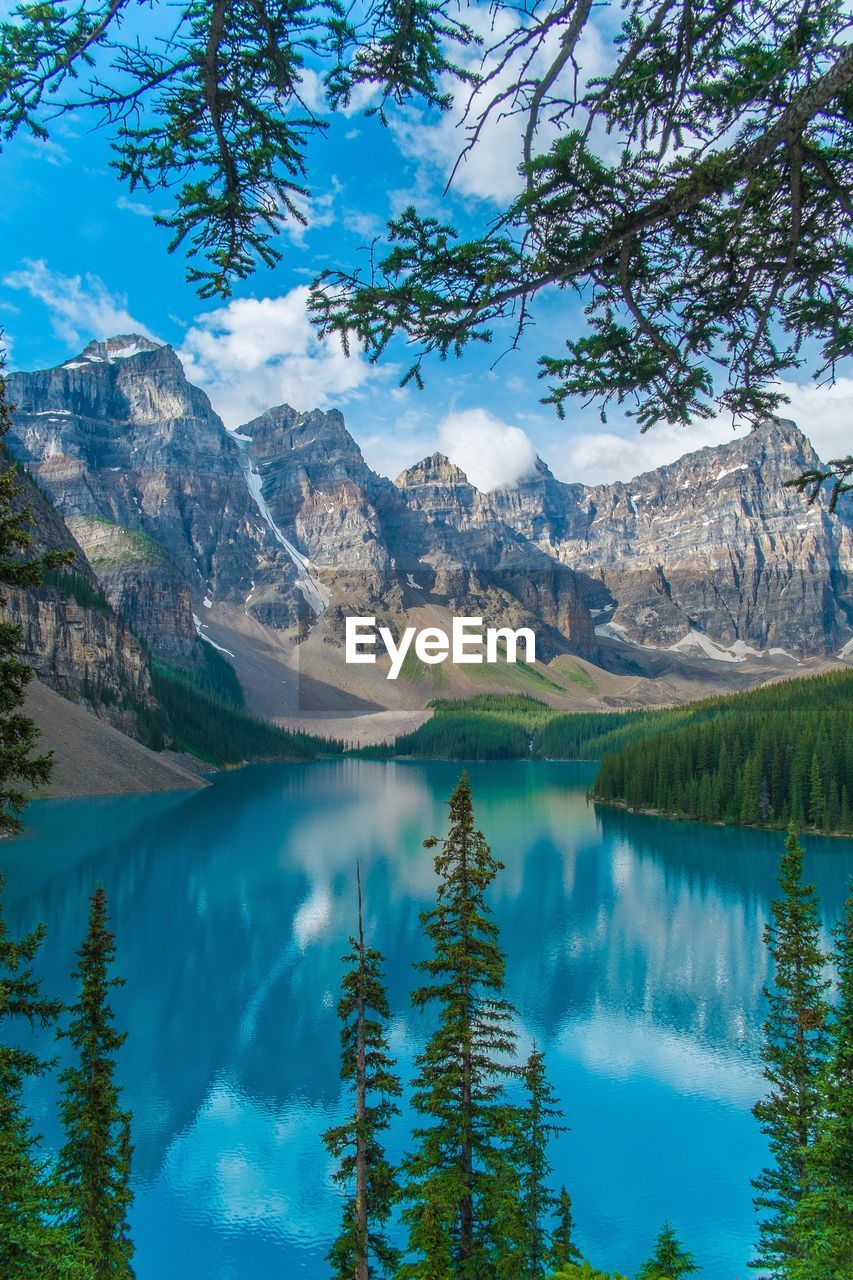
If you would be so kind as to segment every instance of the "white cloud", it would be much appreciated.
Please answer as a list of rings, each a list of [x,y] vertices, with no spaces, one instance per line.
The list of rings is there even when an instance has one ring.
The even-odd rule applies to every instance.
[[[61,144],[50,138],[37,138],[29,134],[23,142],[32,152],[35,157],[54,167],[61,167],[70,163],[71,158],[68,152]]]
[[[136,333],[152,338],[156,337],[148,327],[129,312],[126,295],[111,293],[99,276],[91,274],[68,276],[50,269],[44,260],[26,260],[22,268],[6,275],[2,283],[11,288],[24,290],[48,308],[52,330],[59,338],[70,343],[106,338],[117,334]]]
[[[625,426],[624,431],[586,430],[574,433],[569,422],[561,441],[541,451],[557,477],[565,481],[595,484],[629,480],[642,473],[675,461],[687,453],[709,446],[721,445],[748,433],[749,428],[744,423],[733,429],[730,418],[720,417],[694,423],[686,428],[661,424],[642,435],[636,427]],[[853,447],[853,378],[841,376],[833,387],[782,382],[779,387],[790,399],[790,404],[779,406],[779,416],[793,420],[809,439],[822,460],[849,453]]]
[[[116,201],[117,207],[121,210],[129,212],[141,217],[153,218],[156,214],[156,210],[144,202],[132,200],[121,194]]]
[[[326,109],[326,97],[323,79],[318,72],[307,66],[301,68],[298,92],[307,109],[315,114],[323,114]]]
[[[305,196],[295,192],[289,193],[292,203],[306,221],[302,223],[289,215],[287,220],[283,225],[282,230],[298,248],[304,247],[307,233],[317,228],[331,225],[336,221],[335,204],[336,198],[342,187],[337,178],[331,177],[332,190],[323,194]]]
[[[821,387],[813,383],[801,385],[783,381],[780,387],[790,400],[790,405],[780,407],[779,415],[793,420],[808,437],[823,461],[853,452],[853,377],[839,377],[834,386]]]
[[[514,83],[521,69],[518,58],[498,73],[498,58],[493,55],[483,58],[480,45],[454,55],[459,64],[483,77],[484,84],[471,95],[471,88],[446,77],[443,88],[453,96],[452,107],[431,124],[422,112],[411,108],[401,111],[391,122],[397,144],[405,155],[422,163],[423,177],[431,178],[437,169],[446,182],[469,138],[462,118],[469,103],[468,122],[475,122],[491,99]],[[521,190],[518,167],[522,159],[522,141],[527,122],[526,113],[515,113],[509,100],[490,113],[472,150],[465,155],[456,171],[451,187],[459,194],[505,204]],[[475,5],[466,12],[466,21],[482,39],[485,48],[505,41],[518,24],[515,11]],[[614,52],[606,46],[595,23],[588,23],[578,44],[577,60],[582,70],[580,83],[602,74]],[[562,28],[553,27],[523,74],[529,78],[546,73],[559,50]],[[559,132],[543,113],[535,144],[538,151],[545,151]],[[574,71],[571,65],[563,71],[567,95],[571,93]]]
[[[484,409],[477,408],[449,414],[438,426],[439,449],[461,468],[476,487],[485,492],[498,488],[511,487],[532,472],[535,466],[536,452],[529,438],[521,428],[507,424]]]
[[[383,233],[385,225],[378,216],[372,213],[353,210],[347,210],[344,216],[343,221],[347,230],[367,240],[372,240]]]
[[[730,421],[712,419],[684,428],[662,424],[641,435],[637,427],[627,429],[631,434],[618,434],[612,431],[586,431],[574,435],[570,423],[565,426],[565,438],[562,450],[553,448],[544,456],[555,475],[561,480],[589,484],[609,483],[618,480],[627,481],[640,474],[672,462],[685,454],[710,445],[718,445],[729,442],[737,435],[745,434],[748,428],[743,427],[733,431]]]
[[[301,410],[329,407],[345,395],[357,392],[368,380],[391,372],[390,366],[380,375],[357,353],[347,357],[337,339],[318,340],[307,313],[308,286],[298,286],[277,298],[231,300],[227,305],[197,317],[184,338],[179,353],[189,380],[204,388],[228,427],[236,427],[272,406],[286,402]]]

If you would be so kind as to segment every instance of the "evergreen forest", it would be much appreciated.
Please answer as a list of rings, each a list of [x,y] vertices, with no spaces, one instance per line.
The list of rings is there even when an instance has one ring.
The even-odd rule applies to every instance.
[[[398,738],[393,746],[365,748],[360,754],[375,758],[402,757],[491,760],[524,758],[602,760],[592,792],[594,799],[701,821],[785,829],[790,824],[827,833],[853,834],[853,671],[842,670],[661,710],[562,713],[531,697],[491,695],[433,702],[433,717],[416,731]]]

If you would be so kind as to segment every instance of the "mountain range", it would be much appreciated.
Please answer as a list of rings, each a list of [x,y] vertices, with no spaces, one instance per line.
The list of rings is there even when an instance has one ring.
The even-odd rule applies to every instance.
[[[28,650],[44,683],[93,706],[125,732],[136,733],[152,694],[146,674],[151,660],[187,670],[199,665],[202,641],[215,646],[234,664],[254,711],[285,720],[423,707],[429,696],[469,688],[471,672],[409,664],[400,682],[386,681],[382,671],[343,664],[343,620],[350,614],[371,615],[395,629],[445,620],[452,614],[482,616],[487,625],[531,626],[537,631],[539,664],[528,678],[555,701],[628,706],[633,700],[671,701],[723,686],[737,687],[853,656],[853,519],[848,509],[831,514],[822,498],[810,506],[783,482],[819,461],[805,436],[793,423],[775,419],[724,446],[703,449],[626,483],[586,486],[558,481],[540,458],[532,474],[512,488],[482,493],[441,453],[424,458],[392,481],[369,468],[338,410],[301,412],[283,404],[229,432],[203,392],[188,382],[176,352],[135,334],[96,342],[57,368],[8,375],[14,422],[6,446],[32,479],[38,543],[75,550],[74,582],[49,582],[39,593],[12,594],[9,609],[24,628]],[[509,678],[495,668],[477,674],[479,689]]]

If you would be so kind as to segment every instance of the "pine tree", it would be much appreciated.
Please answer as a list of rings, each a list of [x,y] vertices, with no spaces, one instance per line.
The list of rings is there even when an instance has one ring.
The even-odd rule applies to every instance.
[[[826,803],[821,766],[816,750],[812,756],[810,772],[809,797],[809,817],[813,825],[817,828],[824,826]]]
[[[521,1109],[519,1117],[520,1136],[518,1157],[524,1230],[523,1274],[532,1280],[545,1274],[549,1253],[546,1220],[557,1206],[557,1200],[547,1183],[552,1171],[547,1152],[548,1140],[566,1128],[559,1123],[563,1114],[547,1077],[543,1053],[534,1046],[522,1071],[526,1094],[526,1105]]]
[[[573,1239],[574,1223],[571,1198],[565,1186],[562,1186],[557,1202],[557,1225],[552,1234],[551,1245],[548,1255],[548,1263],[554,1271],[558,1272],[570,1265],[580,1265],[583,1260],[580,1252],[575,1245]]]
[[[115,1081],[116,1056],[127,1035],[114,1030],[114,1016],[108,1002],[109,991],[124,984],[121,978],[107,976],[115,955],[114,937],[108,928],[106,894],[101,886],[92,894],[88,933],[78,953],[78,965],[72,976],[80,982],[79,1001],[70,1007],[71,1019],[68,1030],[62,1033],[75,1051],[77,1062],[60,1073],[61,1092],[60,1109],[66,1140],[58,1158],[57,1169],[66,1201],[66,1217],[69,1233],[91,1271],[92,1280],[132,1280],[131,1260],[133,1248],[126,1217],[133,1198],[129,1183],[131,1161],[130,1114],[120,1107],[120,1091]]]
[[[831,1021],[831,1044],[829,1056],[820,1081],[820,1116],[814,1141],[806,1153],[807,1190],[797,1205],[795,1217],[796,1258],[791,1268],[793,1280],[838,1280],[853,1261],[853,898],[852,894],[847,900],[845,916],[837,931],[837,963],[839,987],[839,1002]]]
[[[670,1224],[665,1223],[657,1239],[653,1255],[641,1268],[638,1274],[638,1280],[680,1280],[684,1277],[699,1270],[692,1254],[684,1250]]]
[[[779,879],[781,895],[772,905],[772,923],[765,927],[765,940],[775,965],[774,988],[765,991],[769,1006],[761,1055],[770,1092],[752,1110],[767,1138],[773,1163],[752,1182],[757,1194],[755,1204],[760,1216],[758,1254],[752,1265],[777,1277],[789,1277],[799,1252],[793,1227],[797,1204],[807,1185],[806,1152],[815,1135],[820,1105],[818,1082],[827,1051],[826,959],[820,949],[818,904],[814,887],[803,882],[803,853],[792,825],[782,855]]]
[[[354,1116],[323,1134],[325,1146],[339,1165],[333,1177],[338,1184],[353,1189],[345,1204],[342,1229],[328,1256],[335,1280],[368,1280],[391,1273],[400,1258],[384,1233],[398,1190],[394,1171],[386,1159],[380,1137],[398,1110],[393,1099],[400,1095],[400,1086],[388,1048],[385,1026],[390,1014],[382,976],[382,954],[365,945],[360,871],[357,867],[358,921],[357,938],[350,938],[351,948],[345,960],[351,966],[344,976],[338,1014],[341,1024],[341,1075],[354,1096]]]
[[[14,1047],[10,1024],[23,1022],[31,1026],[49,1027],[56,1021],[61,1005],[44,997],[31,967],[44,939],[43,925],[16,942],[8,936],[0,902],[0,1275],[18,1280],[52,1280],[76,1274],[67,1235],[56,1223],[57,1201],[45,1166],[38,1156],[38,1139],[23,1108],[22,1095],[26,1081],[44,1074],[50,1066],[30,1049]]]
[[[502,865],[494,859],[482,833],[475,829],[470,786],[464,772],[450,799],[450,829],[434,862],[439,881],[435,909],[422,914],[422,923],[433,950],[432,957],[417,966],[429,980],[412,994],[416,1009],[436,1007],[438,1024],[418,1059],[411,1104],[424,1123],[413,1132],[414,1151],[405,1160],[404,1213],[411,1259],[400,1268],[400,1280],[492,1280],[520,1250],[518,1177],[512,1159],[518,1112],[508,1103],[504,1085],[514,1069],[507,1062],[514,1049],[513,1010],[503,996],[505,961],[484,895]]]

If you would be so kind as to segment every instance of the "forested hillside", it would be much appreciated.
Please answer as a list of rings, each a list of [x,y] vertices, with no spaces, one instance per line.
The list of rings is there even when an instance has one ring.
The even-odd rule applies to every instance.
[[[853,834],[853,671],[844,671],[801,680],[793,680],[727,698],[714,699],[689,707],[646,717],[619,750],[605,755],[592,793],[598,799],[705,821],[782,827],[793,820],[798,826]]]
[[[853,671],[845,670],[664,710],[563,713],[531,697],[484,695],[468,699],[436,701],[432,719],[412,733],[399,737],[393,746],[368,748],[363,755],[486,760],[532,758],[603,760],[594,789],[594,798],[704,821],[783,827],[793,818],[799,826],[830,832],[853,833]]]

